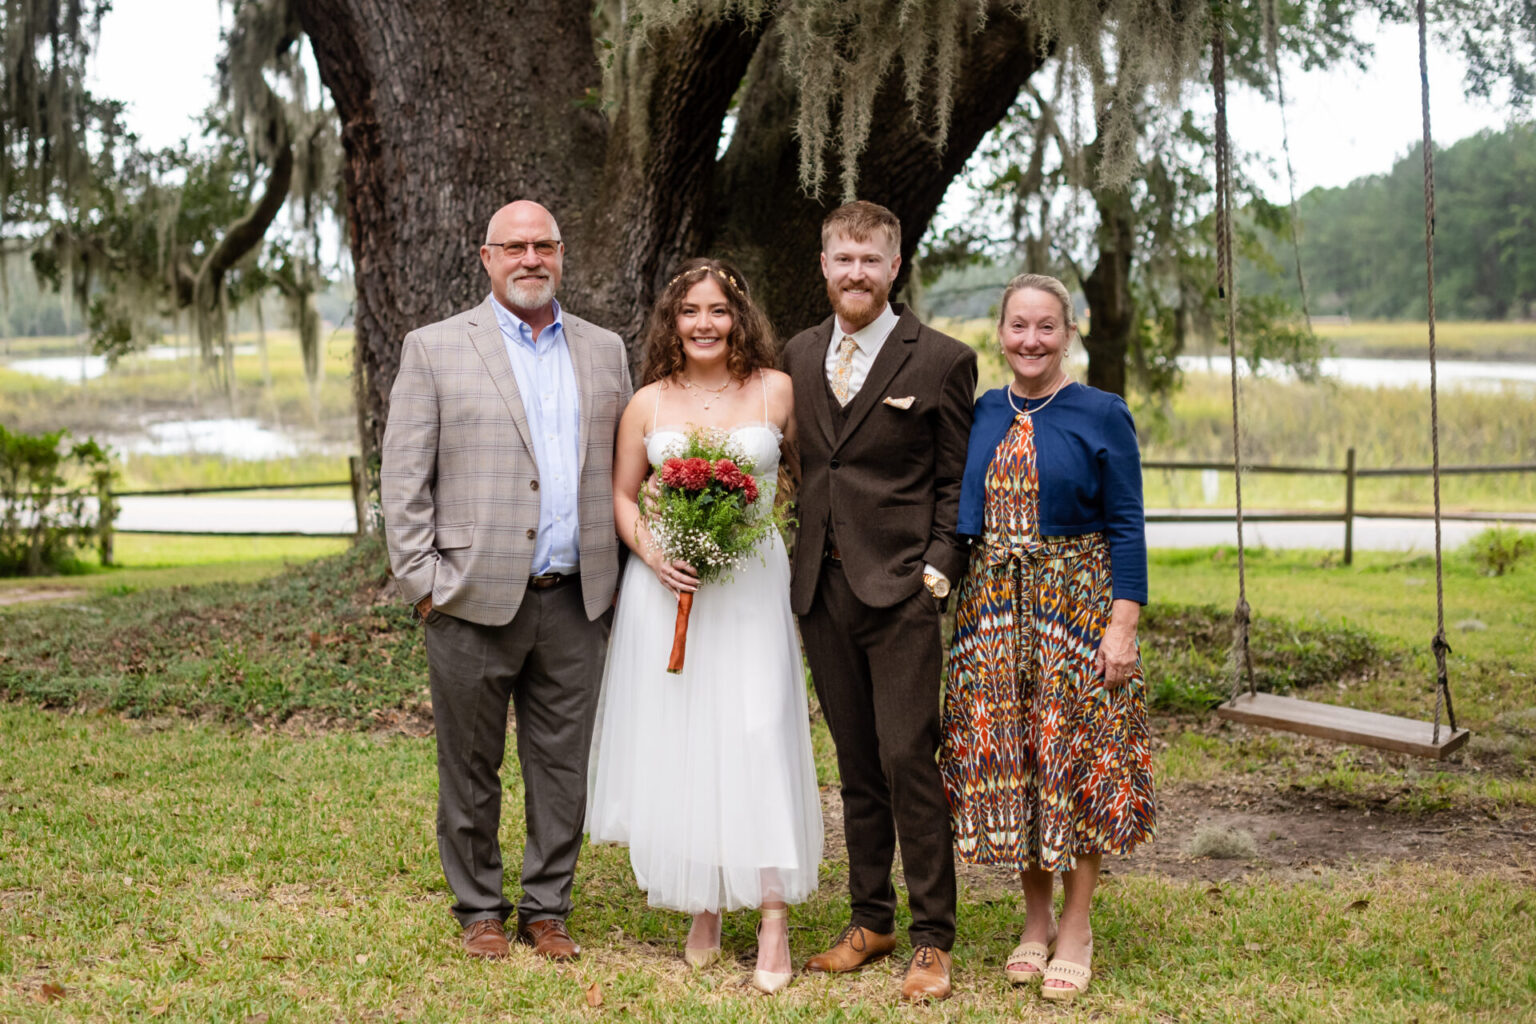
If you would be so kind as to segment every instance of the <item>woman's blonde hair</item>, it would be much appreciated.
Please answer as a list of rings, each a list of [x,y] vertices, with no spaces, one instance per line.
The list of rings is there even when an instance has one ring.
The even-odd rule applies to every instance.
[[[1070,294],[1064,284],[1058,279],[1048,275],[1025,273],[1016,276],[1007,283],[1000,301],[998,327],[1003,325],[1009,300],[1014,293],[1024,290],[1038,290],[1049,294],[1056,298],[1060,304],[1065,325],[1069,332],[1076,332],[1077,324],[1073,305]]]

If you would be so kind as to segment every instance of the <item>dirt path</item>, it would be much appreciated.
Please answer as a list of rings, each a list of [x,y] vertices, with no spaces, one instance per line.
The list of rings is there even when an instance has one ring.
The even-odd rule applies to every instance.
[[[33,589],[18,587],[0,589],[0,606],[5,606],[42,601],[70,599],[80,598],[86,596],[86,591],[79,589],[57,589],[39,588]]]
[[[1536,884],[1536,811],[1524,809],[1496,816],[1482,809],[1458,809],[1419,814],[1373,808],[1368,801],[1328,801],[1305,795],[1248,793],[1220,786],[1182,784],[1159,788],[1158,839],[1125,857],[1106,859],[1105,874],[1150,874],[1186,881],[1220,882],[1258,876],[1282,882],[1310,877],[1327,870],[1382,862],[1430,862],[1470,873],[1507,875]],[[1250,858],[1217,859],[1185,853],[1196,833],[1207,827],[1241,830],[1252,836],[1257,852]],[[959,875],[973,898],[987,898],[1017,890],[1016,873],[1000,868],[958,865]],[[835,790],[822,791],[826,838],[824,860],[846,858],[840,799]]]

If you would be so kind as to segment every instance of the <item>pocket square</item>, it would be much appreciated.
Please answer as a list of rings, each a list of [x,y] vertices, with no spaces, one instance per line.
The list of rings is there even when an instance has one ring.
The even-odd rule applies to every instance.
[[[916,400],[914,396],[894,397],[888,396],[883,399],[883,404],[905,411],[910,409]]]

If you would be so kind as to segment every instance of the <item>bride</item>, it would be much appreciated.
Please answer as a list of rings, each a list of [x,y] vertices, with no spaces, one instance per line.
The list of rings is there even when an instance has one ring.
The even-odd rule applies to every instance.
[[[725,433],[752,463],[764,508],[772,505],[781,444],[793,429],[791,380],[773,368],[773,332],[738,271],[719,260],[689,260],[665,286],[647,325],[645,382],[622,415],[615,447],[614,504],[618,535],[634,550],[624,574],[602,684],[591,756],[587,826],[591,841],[628,844],[633,871],[650,904],[694,915],[683,955],[692,967],[705,967],[719,955],[722,911],[760,907],[755,987],[772,994],[792,977],[786,904],[805,900],[816,888],[822,841],[821,813],[811,747],[803,670],[789,600],[789,564],[778,531],[770,532],[729,580],[701,586],[689,564],[666,561],[653,544],[636,497],[650,469],[683,443],[689,431],[704,429]],[[679,592],[696,590],[682,675],[666,673]]]

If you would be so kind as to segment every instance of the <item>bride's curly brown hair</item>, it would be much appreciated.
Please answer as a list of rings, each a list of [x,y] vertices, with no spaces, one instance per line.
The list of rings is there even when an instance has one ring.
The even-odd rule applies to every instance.
[[[776,347],[774,331],[766,316],[752,299],[746,280],[738,269],[724,261],[706,258],[694,258],[681,265],[663,289],[651,312],[643,337],[647,355],[642,384],[647,384],[678,374],[685,366],[685,349],[676,329],[677,314],[689,290],[707,276],[713,276],[726,298],[734,322],[727,339],[727,369],[736,381],[744,380],[757,370],[774,367]]]

